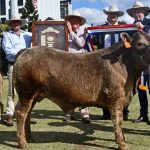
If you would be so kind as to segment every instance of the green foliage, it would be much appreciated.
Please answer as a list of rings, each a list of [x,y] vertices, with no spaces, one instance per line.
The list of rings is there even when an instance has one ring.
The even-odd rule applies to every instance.
[[[9,26],[6,24],[0,24],[0,34],[1,36],[2,32],[8,30]]]
[[[24,7],[22,11],[22,17],[20,18],[25,19],[29,20],[28,21],[27,25],[26,25],[23,27],[21,28],[24,30],[28,29],[26,30],[30,31],[32,30],[32,21],[37,21],[39,16],[37,9],[36,11],[32,2],[32,0],[26,0],[25,6]]]
[[[120,21],[117,23],[122,24],[126,24],[128,23],[124,21]]]

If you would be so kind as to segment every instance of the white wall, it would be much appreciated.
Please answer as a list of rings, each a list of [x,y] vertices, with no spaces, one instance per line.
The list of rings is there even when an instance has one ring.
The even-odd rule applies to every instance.
[[[60,15],[61,15],[60,12],[60,0],[35,0],[35,2],[37,1],[38,12],[39,14],[39,19],[44,20],[48,18],[49,17],[50,17],[56,20],[61,20]],[[0,16],[0,18],[5,17],[3,18],[10,19],[8,18],[9,16],[8,11],[10,7],[9,4],[9,2],[10,0],[5,0],[6,2],[6,15],[2,16]],[[73,4],[69,5],[69,14],[72,14],[72,5]],[[15,13],[17,12],[18,14],[18,9],[22,7],[13,6],[14,9],[15,7]],[[14,4],[17,4],[17,0],[11,0],[12,1],[16,3]],[[24,2],[25,5],[26,0],[23,0]]]
[[[43,20],[42,21],[48,18],[49,17],[54,18],[52,19],[60,20],[60,0],[38,0],[37,2],[39,17],[39,19]]]

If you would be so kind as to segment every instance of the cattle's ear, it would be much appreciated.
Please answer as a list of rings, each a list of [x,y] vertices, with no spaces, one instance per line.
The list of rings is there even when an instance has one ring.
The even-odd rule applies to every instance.
[[[120,32],[120,36],[123,42],[125,47],[128,48],[130,48],[131,47],[132,39],[128,33],[124,32],[122,32],[121,34]]]

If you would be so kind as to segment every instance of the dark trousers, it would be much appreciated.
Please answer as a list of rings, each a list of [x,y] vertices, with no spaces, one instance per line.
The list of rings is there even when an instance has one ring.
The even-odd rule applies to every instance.
[[[148,101],[147,94],[145,90],[138,89],[138,94],[140,105],[140,116],[143,117],[147,117],[148,115]]]
[[[103,108],[103,116],[111,117],[109,110],[110,109],[107,109]],[[129,113],[128,107],[126,108],[124,108],[123,111],[123,115],[124,117],[128,117]]]

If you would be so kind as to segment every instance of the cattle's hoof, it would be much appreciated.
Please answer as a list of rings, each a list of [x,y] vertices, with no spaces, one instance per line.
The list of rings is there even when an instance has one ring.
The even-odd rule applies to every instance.
[[[25,150],[29,149],[28,144],[26,142],[22,144],[19,144],[18,148],[19,146],[19,149]]]
[[[126,142],[125,144],[124,142],[119,145],[119,150],[127,150],[127,147]]]

